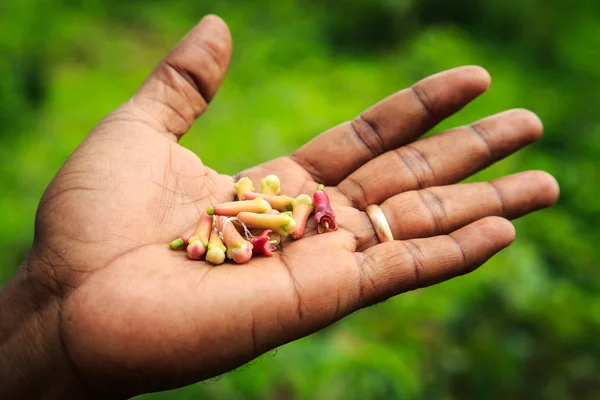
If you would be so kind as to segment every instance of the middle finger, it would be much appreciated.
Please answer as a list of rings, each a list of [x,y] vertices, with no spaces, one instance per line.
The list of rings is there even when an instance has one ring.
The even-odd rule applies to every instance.
[[[388,152],[368,162],[346,178],[336,187],[347,198],[350,204],[362,210],[371,204],[379,204],[396,194],[412,190],[455,183],[492,164],[540,138],[542,134],[543,127],[538,117],[530,111],[517,109],[498,114],[479,121],[469,126],[459,127],[396,149]]]

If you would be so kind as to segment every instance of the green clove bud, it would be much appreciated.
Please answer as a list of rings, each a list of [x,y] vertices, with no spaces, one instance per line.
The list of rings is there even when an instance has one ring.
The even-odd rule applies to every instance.
[[[239,200],[243,200],[243,195],[246,193],[255,191],[252,181],[247,177],[243,177],[237,181],[234,185],[234,188],[236,192],[238,201]]]
[[[295,230],[296,224],[293,218],[285,213],[277,214],[260,214],[248,212],[241,212],[236,218],[250,228],[258,228],[266,230],[271,230],[278,233],[282,236],[286,236]]]
[[[185,243],[183,239],[182,238],[178,238],[174,240],[169,244],[169,247],[174,250],[184,246]]]
[[[258,197],[251,200],[228,202],[215,205],[207,208],[207,213],[211,215],[230,216],[235,216],[241,212],[249,212],[262,213],[271,211],[272,207],[269,203],[260,197]]]
[[[280,186],[280,182],[279,178],[275,175],[269,175],[262,179],[260,183],[261,187],[260,194],[279,195],[281,190]]]
[[[209,242],[207,247],[206,260],[207,261],[214,265],[218,265],[223,263],[225,259],[226,255],[226,247],[220,237],[216,227],[211,230]]]
[[[270,204],[272,208],[281,212],[286,211],[292,210],[293,206],[293,198],[285,195],[272,195],[257,193],[245,193],[243,197],[244,200],[252,200],[258,198],[262,198]]]

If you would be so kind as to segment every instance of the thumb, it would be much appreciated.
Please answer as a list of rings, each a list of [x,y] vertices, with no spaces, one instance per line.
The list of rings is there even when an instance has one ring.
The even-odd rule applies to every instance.
[[[226,73],[231,55],[231,35],[225,22],[217,16],[209,15],[202,19],[158,65],[132,99],[129,105],[135,107],[136,115],[178,139],[189,130],[195,119],[203,113],[216,93]]]

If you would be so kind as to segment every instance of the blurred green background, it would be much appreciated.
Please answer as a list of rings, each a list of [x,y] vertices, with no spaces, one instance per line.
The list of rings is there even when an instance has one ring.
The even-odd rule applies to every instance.
[[[546,126],[545,139],[475,177],[479,180],[527,169],[543,169],[555,174],[563,191],[558,206],[517,221],[517,242],[474,274],[434,287],[403,295],[358,313],[324,331],[281,348],[224,377],[170,392],[138,397],[142,399],[442,399],[489,398],[600,399],[600,226],[600,115],[600,3],[596,0],[563,1],[529,0],[357,0],[353,1],[239,0],[201,1],[179,0],[1,0],[0,9],[0,285],[7,281],[25,256],[32,237],[34,211],[44,189],[67,156],[102,117],[128,99],[163,55],[206,13],[218,13],[230,24],[235,44],[230,73],[212,105],[183,142],[217,170],[229,173],[289,152],[327,128],[352,117],[381,98],[432,73],[464,64],[481,64],[491,72],[494,82],[489,92],[435,130],[462,124],[512,107],[526,107],[539,114]]]

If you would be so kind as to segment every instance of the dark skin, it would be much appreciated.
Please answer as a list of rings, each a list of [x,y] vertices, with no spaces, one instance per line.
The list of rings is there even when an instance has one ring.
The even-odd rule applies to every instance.
[[[272,349],[323,328],[355,311],[407,291],[425,287],[474,270],[515,240],[515,231],[509,220],[554,204],[558,196],[557,182],[545,172],[528,171],[482,183],[456,183],[542,137],[542,126],[538,118],[527,110],[512,110],[422,140],[418,137],[485,91],[491,82],[488,73],[479,67],[462,67],[429,77],[375,105],[350,122],[332,128],[293,153],[252,168],[233,177],[216,173],[178,142],[214,96],[226,73],[231,51],[231,38],[224,21],[209,15],[162,61],[132,99],[102,121],[69,158],[45,192],[36,215],[35,240],[27,260],[0,294],[0,398],[123,398],[146,392],[175,388],[222,374]],[[167,249],[167,242],[192,226],[206,206],[234,199],[233,183],[239,176],[249,176],[256,184],[267,174],[279,175],[286,195],[312,194],[318,183],[325,183],[341,229],[317,236],[313,222],[309,223],[305,237],[286,246],[272,258],[256,258],[244,265],[226,264],[216,267]],[[364,209],[368,204],[381,204],[396,241],[380,245]]]

